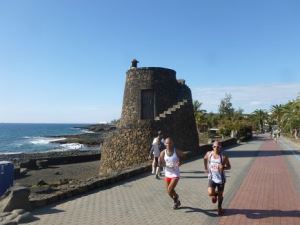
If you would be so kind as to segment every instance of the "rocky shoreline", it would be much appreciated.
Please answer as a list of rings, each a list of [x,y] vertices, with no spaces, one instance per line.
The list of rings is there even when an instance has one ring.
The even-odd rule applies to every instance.
[[[93,125],[78,127],[74,127],[85,131],[85,133],[72,135],[71,135],[49,136],[52,138],[62,138],[61,140],[53,141],[53,143],[64,144],[69,144],[76,143],[84,145],[88,147],[93,147],[102,145],[105,139],[112,131],[116,130],[116,125],[112,124],[95,124]]]
[[[66,144],[72,144],[76,143],[81,144],[87,147],[87,149],[78,149],[63,151],[58,151],[36,152],[24,153],[0,154],[0,161],[3,160],[12,161],[16,166],[29,160],[34,160],[54,158],[69,157],[76,157],[90,155],[100,154],[100,149],[103,142],[108,135],[115,130],[116,130],[116,126],[112,124],[98,124],[94,125],[85,126],[77,127],[73,127],[79,129],[86,130],[86,133],[75,135],[47,136],[53,138],[61,138],[61,140],[53,141],[53,143]]]
[[[98,177],[99,172],[100,158],[101,157],[100,150],[102,144],[105,138],[112,132],[116,130],[116,126],[112,124],[97,124],[88,126],[74,127],[86,131],[81,134],[73,135],[51,136],[51,138],[61,138],[61,140],[54,142],[61,144],[72,144],[77,143],[87,146],[89,150],[76,149],[76,150],[21,153],[9,154],[0,154],[0,161],[4,160],[13,162],[15,167],[15,172],[14,176],[16,185],[26,186],[26,187],[30,188],[31,194],[30,193],[31,198],[39,198],[50,193],[54,193],[67,187],[70,188],[77,186],[92,178]]]
[[[52,143],[66,144],[77,143],[85,145],[89,147],[94,146],[98,146],[102,144],[105,139],[112,131],[116,130],[116,125],[110,124],[97,124],[93,125],[78,127],[73,127],[86,131],[86,133],[79,134],[75,135],[67,135],[55,136],[51,136],[51,138],[63,138],[65,139],[55,141]]]

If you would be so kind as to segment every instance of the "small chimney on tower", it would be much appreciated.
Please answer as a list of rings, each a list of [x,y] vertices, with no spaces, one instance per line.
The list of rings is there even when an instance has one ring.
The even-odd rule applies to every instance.
[[[138,65],[139,61],[135,59],[134,58],[131,62],[131,68],[137,68],[137,63]]]

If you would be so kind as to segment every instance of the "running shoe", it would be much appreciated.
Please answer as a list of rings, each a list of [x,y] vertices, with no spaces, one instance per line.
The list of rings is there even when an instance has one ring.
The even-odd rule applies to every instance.
[[[220,208],[222,209],[218,209],[218,215],[220,216],[224,215],[224,209]]]
[[[178,200],[174,203],[173,208],[173,209],[177,209],[181,206],[181,202]]]

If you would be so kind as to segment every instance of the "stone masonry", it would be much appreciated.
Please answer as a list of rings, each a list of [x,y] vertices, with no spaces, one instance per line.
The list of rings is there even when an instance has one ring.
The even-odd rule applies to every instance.
[[[164,137],[170,136],[174,139],[176,147],[186,151],[197,151],[199,144],[198,136],[194,116],[191,92],[184,80],[177,80],[175,71],[170,69],[157,67],[137,67],[137,60],[133,60],[131,68],[126,72],[126,81],[123,100],[122,114],[118,128],[110,137],[106,139],[101,149],[101,157],[100,174],[105,175],[116,173],[128,168],[134,167],[148,160],[148,156],[152,141],[158,130],[162,131]]]

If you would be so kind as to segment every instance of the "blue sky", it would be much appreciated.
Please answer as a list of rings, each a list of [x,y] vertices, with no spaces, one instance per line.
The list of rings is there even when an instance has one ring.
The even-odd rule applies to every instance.
[[[0,4],[0,122],[75,122],[90,123],[108,121],[120,117],[126,73],[132,58],[137,58],[140,62],[139,66],[155,66],[172,68],[177,71],[177,78],[183,78],[190,87],[194,98],[203,103],[203,107],[209,111],[216,111],[221,98],[227,93],[231,93],[234,106],[243,108],[248,113],[257,108],[269,109],[272,104],[284,103],[296,97],[300,91],[300,28],[300,1],[263,1],[199,0],[189,1],[163,0],[96,1],[88,0],[27,1],[2,0]]]

